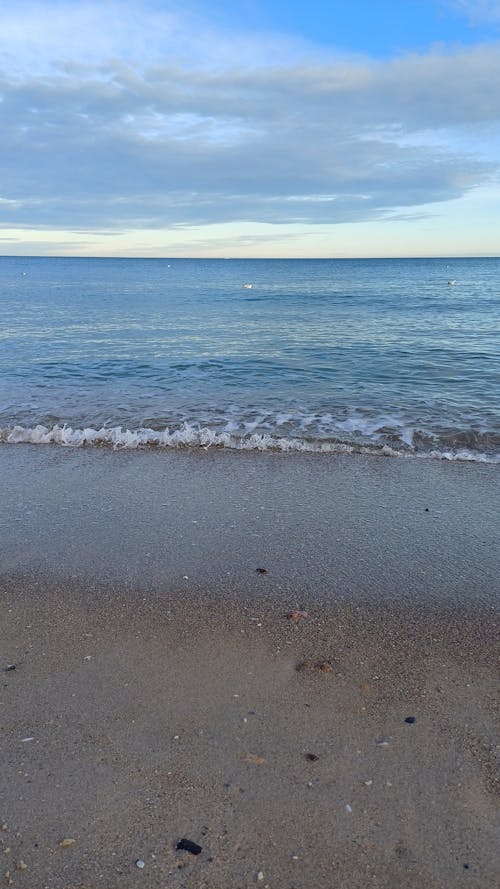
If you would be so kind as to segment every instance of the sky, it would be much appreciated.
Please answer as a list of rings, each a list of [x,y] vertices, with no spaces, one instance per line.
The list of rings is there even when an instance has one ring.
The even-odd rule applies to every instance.
[[[500,255],[500,0],[235,0],[70,0],[0,0],[0,255],[271,257],[471,256]]]

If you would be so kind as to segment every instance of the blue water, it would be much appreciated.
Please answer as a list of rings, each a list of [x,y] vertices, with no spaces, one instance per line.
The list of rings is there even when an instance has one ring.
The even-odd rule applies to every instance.
[[[500,448],[499,396],[500,259],[342,260],[164,260],[33,258],[0,257],[0,440],[86,444],[107,442],[132,447],[143,444],[325,450],[363,450],[469,459],[498,459]]]

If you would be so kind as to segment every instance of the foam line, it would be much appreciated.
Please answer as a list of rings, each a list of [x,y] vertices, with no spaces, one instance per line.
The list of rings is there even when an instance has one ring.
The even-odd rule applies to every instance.
[[[500,455],[490,455],[466,449],[431,450],[399,449],[386,445],[364,445],[339,441],[286,437],[281,437],[267,433],[252,432],[242,436],[236,436],[227,431],[219,431],[206,427],[199,427],[185,423],[179,428],[171,430],[167,427],[162,430],[143,428],[131,430],[119,426],[96,429],[92,427],[76,429],[66,425],[55,425],[50,428],[43,425],[32,427],[15,426],[0,429],[0,442],[12,443],[53,444],[69,447],[108,446],[115,449],[166,448],[225,448],[234,450],[296,452],[335,454],[351,454],[356,453],[398,457],[414,456],[453,461],[500,463]]]

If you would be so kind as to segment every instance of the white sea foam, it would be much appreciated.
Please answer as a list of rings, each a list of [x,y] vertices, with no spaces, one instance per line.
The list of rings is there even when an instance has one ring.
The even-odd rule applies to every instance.
[[[500,454],[486,454],[462,448],[455,451],[438,449],[423,451],[410,450],[413,438],[413,429],[402,429],[401,439],[408,447],[399,449],[386,444],[370,444],[348,443],[339,441],[281,436],[248,430],[243,436],[233,435],[228,429],[220,430],[184,423],[180,428],[156,430],[150,428],[126,429],[121,426],[96,428],[90,427],[75,429],[66,425],[25,427],[19,426],[0,428],[0,443],[54,444],[69,447],[108,446],[114,449],[137,449],[150,447],[165,448],[222,448],[235,450],[296,452],[334,454],[351,454],[355,453],[399,457],[413,456],[451,461],[500,463]]]
[[[432,450],[431,452],[419,453],[416,456],[451,461],[491,463],[496,464],[500,463],[500,455],[497,454],[493,455],[482,454],[478,452],[465,449],[461,449],[456,451],[449,450],[445,451]]]
[[[401,432],[401,436],[402,440],[407,446],[411,448],[413,447],[414,429],[410,428],[403,428]]]

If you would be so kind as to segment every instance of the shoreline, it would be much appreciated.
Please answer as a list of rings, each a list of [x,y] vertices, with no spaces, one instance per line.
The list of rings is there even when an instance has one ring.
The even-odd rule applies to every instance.
[[[16,426],[0,428],[0,445],[35,445],[81,449],[106,449],[130,452],[166,451],[197,454],[208,450],[213,452],[285,454],[291,456],[361,456],[450,462],[495,465],[500,464],[500,452],[490,450],[480,451],[463,444],[459,447],[448,443],[447,450],[436,448],[429,450],[417,449],[409,445],[403,440],[397,444],[365,443],[332,439],[327,440],[277,436],[273,433],[254,432],[245,436],[237,436],[223,430],[196,426],[174,429],[171,433],[168,427],[161,429],[144,428],[132,429],[123,426],[74,428],[65,424],[57,424],[51,428],[40,425],[33,427]]]
[[[497,469],[491,465],[374,459],[370,457],[261,454],[222,452],[141,452],[31,448],[17,445],[0,449],[0,475],[4,483],[0,505],[0,561],[2,574],[62,575],[90,583],[114,583],[145,590],[165,589],[170,593],[211,592],[224,595],[260,596],[270,590],[278,597],[312,596],[316,600],[426,601],[430,603],[498,607],[500,566],[497,533],[500,498]],[[266,576],[255,574],[258,567],[266,568]]]

